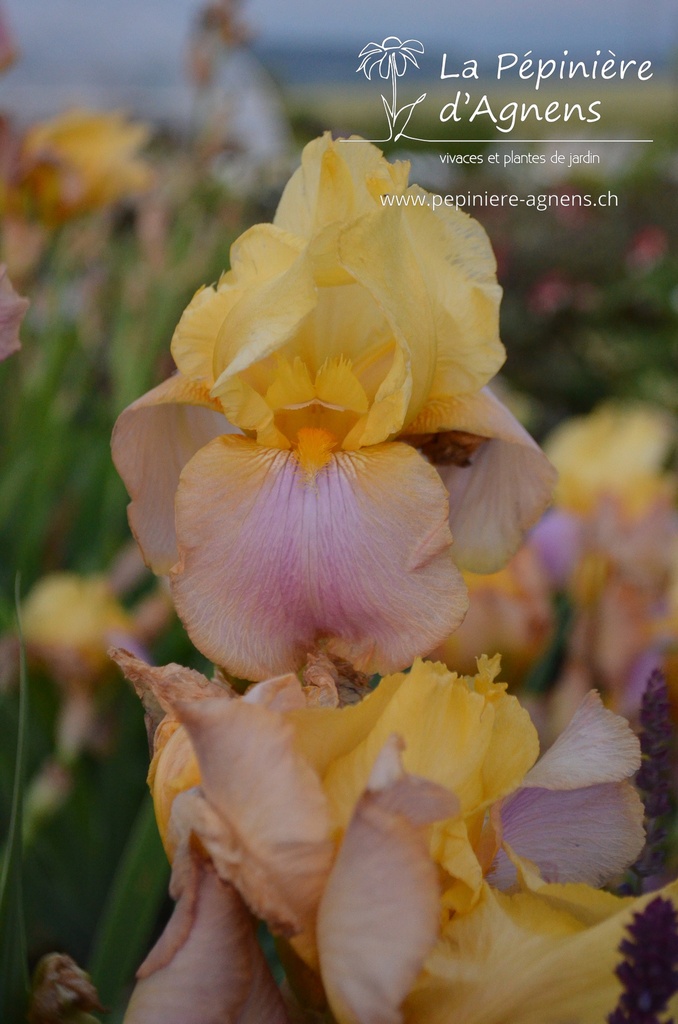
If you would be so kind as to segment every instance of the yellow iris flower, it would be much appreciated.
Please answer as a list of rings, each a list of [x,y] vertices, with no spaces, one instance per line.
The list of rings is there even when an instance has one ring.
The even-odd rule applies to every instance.
[[[603,708],[595,693],[586,699],[561,737],[539,761],[537,736],[526,712],[496,679],[499,659],[480,658],[476,677],[459,677],[439,664],[417,661],[410,673],[388,676],[359,705],[311,708],[306,690],[292,674],[254,685],[244,697],[179,666],[152,668],[119,651],[115,657],[161,720],[156,732],[152,784],[160,828],[173,861],[173,892],[179,903],[173,921],[142,969],[126,1024],[179,1019],[199,991],[215,1012],[238,990],[242,1000],[272,1000],[271,1021],[289,1020],[260,964],[239,938],[246,907],[287,941],[281,946],[290,982],[303,1006],[330,1009],[339,1024],[388,1020],[417,1024],[460,1019],[464,1021],[559,1021],[561,986],[569,986],[568,1005],[579,1024],[598,1024],[601,1005],[611,1010],[619,992],[613,969],[623,928],[640,903],[596,891],[636,858],[644,842],[641,803],[629,781],[639,763],[639,744],[626,722]],[[208,981],[199,950],[224,941],[231,935],[231,969]],[[558,971],[576,967],[581,974],[558,979]],[[520,956],[540,969],[519,968]]]
[[[148,140],[150,132],[144,124],[129,122],[121,112],[103,113],[74,109],[47,121],[36,124],[28,130],[21,141],[17,158],[17,167],[3,200],[7,210],[12,215],[35,217],[49,227],[54,227],[76,216],[106,207],[119,200],[135,196],[149,189],[153,179],[152,169],[139,155],[139,150]]]
[[[132,497],[129,519],[149,566],[170,576],[174,601],[194,644],[206,655],[239,677],[258,679],[299,667],[318,640],[362,670],[385,672],[403,668],[443,640],[461,621],[468,601],[456,565],[493,572],[509,557],[548,502],[555,474],[541,452],[508,411],[485,387],[505,359],[498,333],[499,290],[491,247],[482,228],[463,213],[446,208],[384,205],[382,196],[427,197],[407,182],[407,164],[389,164],[375,147],[361,140],[334,142],[326,135],[305,147],[301,167],[286,186],[273,224],[253,226],[231,248],[231,269],[216,286],[200,289],[184,313],[171,342],[178,373],[121,413],[113,438],[113,457]]]

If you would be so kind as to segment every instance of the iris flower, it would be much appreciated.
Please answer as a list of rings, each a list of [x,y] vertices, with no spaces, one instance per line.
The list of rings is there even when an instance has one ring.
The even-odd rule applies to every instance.
[[[154,758],[151,779],[159,825],[173,865],[173,891],[178,904],[168,929],[142,968],[125,1022],[184,1021],[195,998],[211,1009],[205,1020],[255,1021],[245,1008],[266,999],[271,1021],[289,1020],[251,936],[252,914],[267,921],[277,936],[291,986],[305,1010],[331,1010],[338,1024],[449,1021],[559,1021],[561,990],[567,986],[571,1019],[592,1024],[601,1020],[600,1006],[614,1007],[619,989],[612,970],[622,930],[636,904],[596,891],[635,859],[643,843],[642,806],[629,781],[639,763],[639,744],[625,721],[609,712],[592,693],[556,744],[537,763],[538,741],[528,715],[496,679],[498,659],[480,659],[476,677],[458,677],[441,665],[417,660],[410,674],[387,676],[370,696],[350,707],[308,707],[306,690],[292,674],[256,684],[243,698],[181,666],[150,667],[119,651],[115,657],[155,712]],[[209,948],[225,952],[219,961],[205,953]],[[226,1016],[230,999],[242,1008]]]
[[[49,120],[35,124],[26,133],[20,143],[17,164],[7,190],[5,204],[10,214],[24,216],[29,213],[51,228],[76,216],[105,207],[121,199],[132,197],[148,189],[152,181],[152,169],[139,155],[139,150],[148,141],[149,131],[145,125],[130,123],[120,112],[102,113],[74,109]]]
[[[310,143],[283,195],[273,224],[253,226],[231,248],[231,269],[216,286],[200,289],[184,313],[171,342],[178,373],[123,411],[113,436],[113,458],[132,498],[129,520],[148,564],[158,573],[169,573],[175,605],[194,643],[204,654],[239,677],[258,679],[298,668],[318,640],[362,670],[384,672],[402,668],[449,636],[466,612],[466,591],[449,550],[454,533],[456,563],[483,571],[495,570],[509,557],[548,502],[555,474],[540,450],[501,403],[484,387],[505,359],[498,333],[499,290],[491,248],[482,227],[462,213],[448,209],[383,205],[381,196],[426,196],[415,186],[407,187],[407,165],[388,163],[376,148],[364,142],[336,143],[327,136]]]
[[[674,470],[666,469],[677,434],[676,422],[669,414],[650,405],[606,403],[587,416],[565,421],[546,442],[546,449],[560,473],[554,505],[531,534],[529,543],[539,557],[554,586],[568,590],[576,613],[560,684],[564,708],[572,700],[577,701],[592,684],[604,685],[620,713],[635,715],[650,672],[661,664],[667,635],[662,639],[661,618],[667,607],[672,558],[678,544],[678,515],[675,508],[678,479]]]

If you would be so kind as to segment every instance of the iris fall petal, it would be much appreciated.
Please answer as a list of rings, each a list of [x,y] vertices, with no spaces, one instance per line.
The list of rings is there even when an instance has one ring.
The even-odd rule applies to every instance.
[[[460,622],[466,607],[466,598],[450,556],[445,493],[434,471],[408,446],[397,444],[378,446],[367,452],[337,453],[311,478],[293,453],[264,448],[245,438],[221,437],[194,456],[182,474],[176,505],[180,561],[172,574],[172,589],[177,608],[196,646],[217,663],[226,664],[237,675],[254,680],[298,668],[318,639],[330,638],[330,649],[366,672],[404,668],[422,648],[432,648]],[[216,566],[229,566],[226,578]]]

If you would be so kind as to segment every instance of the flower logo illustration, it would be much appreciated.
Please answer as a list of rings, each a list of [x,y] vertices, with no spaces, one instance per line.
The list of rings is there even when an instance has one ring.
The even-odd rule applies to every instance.
[[[413,39],[402,41],[397,36],[388,36],[380,43],[370,42],[363,47],[358,56],[362,59],[355,73],[363,71],[367,79],[371,81],[373,70],[378,69],[380,77],[385,80],[390,79],[392,84],[392,96],[390,104],[382,93],[382,98],[386,112],[389,128],[389,137],[385,141],[398,141],[404,134],[415,107],[424,100],[427,94],[422,94],[417,100],[398,109],[397,102],[397,79],[405,74],[409,63],[419,69],[416,54],[424,54],[424,46],[419,40]]]

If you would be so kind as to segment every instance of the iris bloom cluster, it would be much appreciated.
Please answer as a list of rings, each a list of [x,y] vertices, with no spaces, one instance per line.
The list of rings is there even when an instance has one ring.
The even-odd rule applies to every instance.
[[[361,139],[335,143],[327,136],[308,145],[271,224],[252,227],[232,247],[230,272],[194,296],[171,342],[177,373],[120,414],[113,438],[114,459],[131,495],[130,522],[148,565],[168,577],[178,612],[195,646],[218,666],[212,679],[177,665],[152,667],[120,648],[112,653],[144,702],[153,755],[149,777],[159,827],[172,868],[173,918],[140,969],[125,1024],[328,1021],[344,1024],[555,1024],[564,1020],[598,1024],[619,1000],[618,947],[627,925],[645,902],[600,892],[637,859],[644,844],[643,806],[630,781],[641,761],[638,739],[593,693],[586,695],[558,741],[542,757],[531,718],[499,680],[500,658],[482,656],[467,677],[423,657],[458,627],[468,604],[460,569],[494,573],[507,561],[549,501],[556,474],[536,444],[486,386],[502,364],[494,258],[482,228],[456,209],[383,205],[382,195],[419,195],[403,164],[392,164]],[[260,919],[275,937],[287,984],[278,988],[254,935]],[[371,693],[364,673],[383,675]]]
[[[241,698],[222,682],[174,665],[154,669],[121,650],[113,654],[153,713],[154,753],[150,777],[159,826],[173,866],[172,891],[178,905],[166,931],[142,966],[126,1024],[181,1021],[197,1006],[206,1008],[196,1020],[291,1021],[296,1013],[332,1013],[338,1024],[390,1020],[418,1024],[454,1019],[469,1022],[598,1022],[620,995],[614,968],[624,928],[644,902],[599,891],[637,857],[644,843],[643,807],[629,780],[640,764],[639,742],[624,719],[605,709],[595,693],[589,694],[558,741],[538,760],[539,744],[528,714],[497,680],[500,659],[480,658],[475,677],[459,677],[441,664],[417,660],[409,673],[384,677],[376,690],[357,705],[340,707],[329,680],[320,706],[313,689],[292,673],[254,685]],[[285,1004],[252,937],[255,917],[266,921],[278,939],[278,948],[293,994]]]
[[[672,455],[677,434],[675,421],[668,413],[645,404],[607,403],[586,416],[566,420],[545,440],[545,450],[560,473],[553,504],[505,568],[490,575],[464,574],[472,604],[462,626],[435,652],[452,667],[468,673],[478,650],[501,650],[505,676],[517,688],[555,638],[554,598],[565,599],[570,609],[565,634],[565,656],[555,678],[552,702],[561,726],[590,687],[599,687],[614,710],[634,718],[651,671],[662,668],[673,696],[677,692],[676,653],[678,646],[678,519],[675,502],[678,486]]]
[[[600,407],[588,416],[566,422],[547,440],[546,447],[560,474],[554,508],[544,517],[529,542],[541,562],[550,587],[564,590],[573,602],[574,618],[565,664],[559,686],[575,704],[590,686],[600,686],[608,693],[616,710],[628,715],[636,715],[649,674],[656,667],[670,668],[670,656],[678,643],[678,621],[673,604],[673,589],[678,561],[678,514],[675,507],[678,482],[675,472],[667,468],[677,435],[675,421],[666,413],[645,405],[609,405]]]

